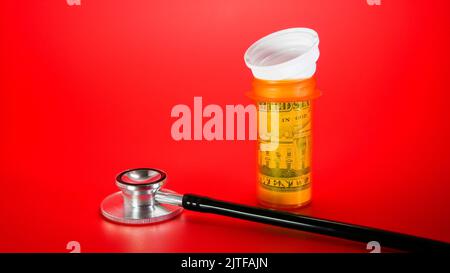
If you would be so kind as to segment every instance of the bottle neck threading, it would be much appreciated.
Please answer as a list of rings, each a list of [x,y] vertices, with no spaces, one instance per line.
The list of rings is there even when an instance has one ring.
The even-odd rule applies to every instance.
[[[306,79],[292,80],[283,80],[277,81],[269,80],[265,80],[254,78],[253,83],[252,82],[253,87],[252,91],[248,92],[247,96],[256,101],[273,102],[303,101],[308,100],[312,100],[317,98],[322,94],[316,87],[316,81],[314,77]]]

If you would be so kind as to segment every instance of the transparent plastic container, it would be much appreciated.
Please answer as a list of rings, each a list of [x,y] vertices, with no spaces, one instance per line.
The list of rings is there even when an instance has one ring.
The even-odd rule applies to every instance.
[[[316,62],[319,56],[318,46],[319,42],[317,33],[313,30],[302,28],[294,28],[273,33],[259,40],[248,49],[245,55],[245,60],[248,67],[252,69],[254,77],[252,90],[248,95],[257,103],[258,115],[258,171],[257,175],[258,197],[259,201],[262,205],[275,208],[288,209],[298,208],[307,204],[311,201],[312,169],[312,129],[313,119],[312,112],[313,100],[320,96],[320,92],[316,88],[316,81],[313,76],[316,70]]]

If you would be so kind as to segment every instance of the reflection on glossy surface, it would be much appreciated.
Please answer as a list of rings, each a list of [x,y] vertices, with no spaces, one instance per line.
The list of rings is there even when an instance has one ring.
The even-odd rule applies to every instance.
[[[115,251],[122,252],[171,252],[175,249],[179,249],[181,240],[179,230],[184,228],[185,224],[184,216],[182,215],[174,220],[140,226],[134,226],[114,223],[107,220],[103,220],[101,226],[104,233],[107,237],[109,241],[114,241],[120,244],[120,247]]]
[[[360,252],[367,252],[365,244],[303,232],[256,223],[229,218],[216,215],[208,215],[191,212],[186,212],[174,220],[143,226],[131,226],[115,224],[104,220],[101,227],[108,239],[120,242],[120,246],[114,250],[120,252],[175,252],[223,252],[236,252],[237,246],[241,252]],[[283,242],[283,245],[275,248],[276,242]]]

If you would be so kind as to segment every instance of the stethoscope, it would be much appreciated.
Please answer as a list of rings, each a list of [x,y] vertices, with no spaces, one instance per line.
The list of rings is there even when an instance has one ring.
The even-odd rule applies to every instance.
[[[285,212],[231,203],[191,194],[182,195],[172,191],[160,188],[165,184],[167,177],[166,173],[160,170],[151,168],[138,168],[124,171],[117,176],[116,185],[122,190],[106,197],[101,204],[102,215],[111,221],[124,224],[137,225],[155,223],[172,219],[180,214],[184,209],[201,212],[217,214],[251,221],[330,236],[367,243],[371,241],[378,241],[381,246],[414,252],[435,252],[450,251],[450,244],[429,239],[393,232],[378,229],[311,217]]]

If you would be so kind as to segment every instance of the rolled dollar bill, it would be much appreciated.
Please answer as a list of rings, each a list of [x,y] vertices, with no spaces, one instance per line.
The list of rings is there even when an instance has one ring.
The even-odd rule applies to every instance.
[[[311,198],[311,158],[312,148],[311,125],[311,101],[290,102],[258,102],[258,122],[260,130],[258,136],[259,147],[258,154],[258,193],[259,201],[264,205],[275,207],[294,208],[307,204]],[[273,149],[260,149],[264,147],[276,147]],[[274,127],[275,121],[279,123]],[[276,116],[275,120],[272,116]],[[264,131],[260,129],[264,127]]]

